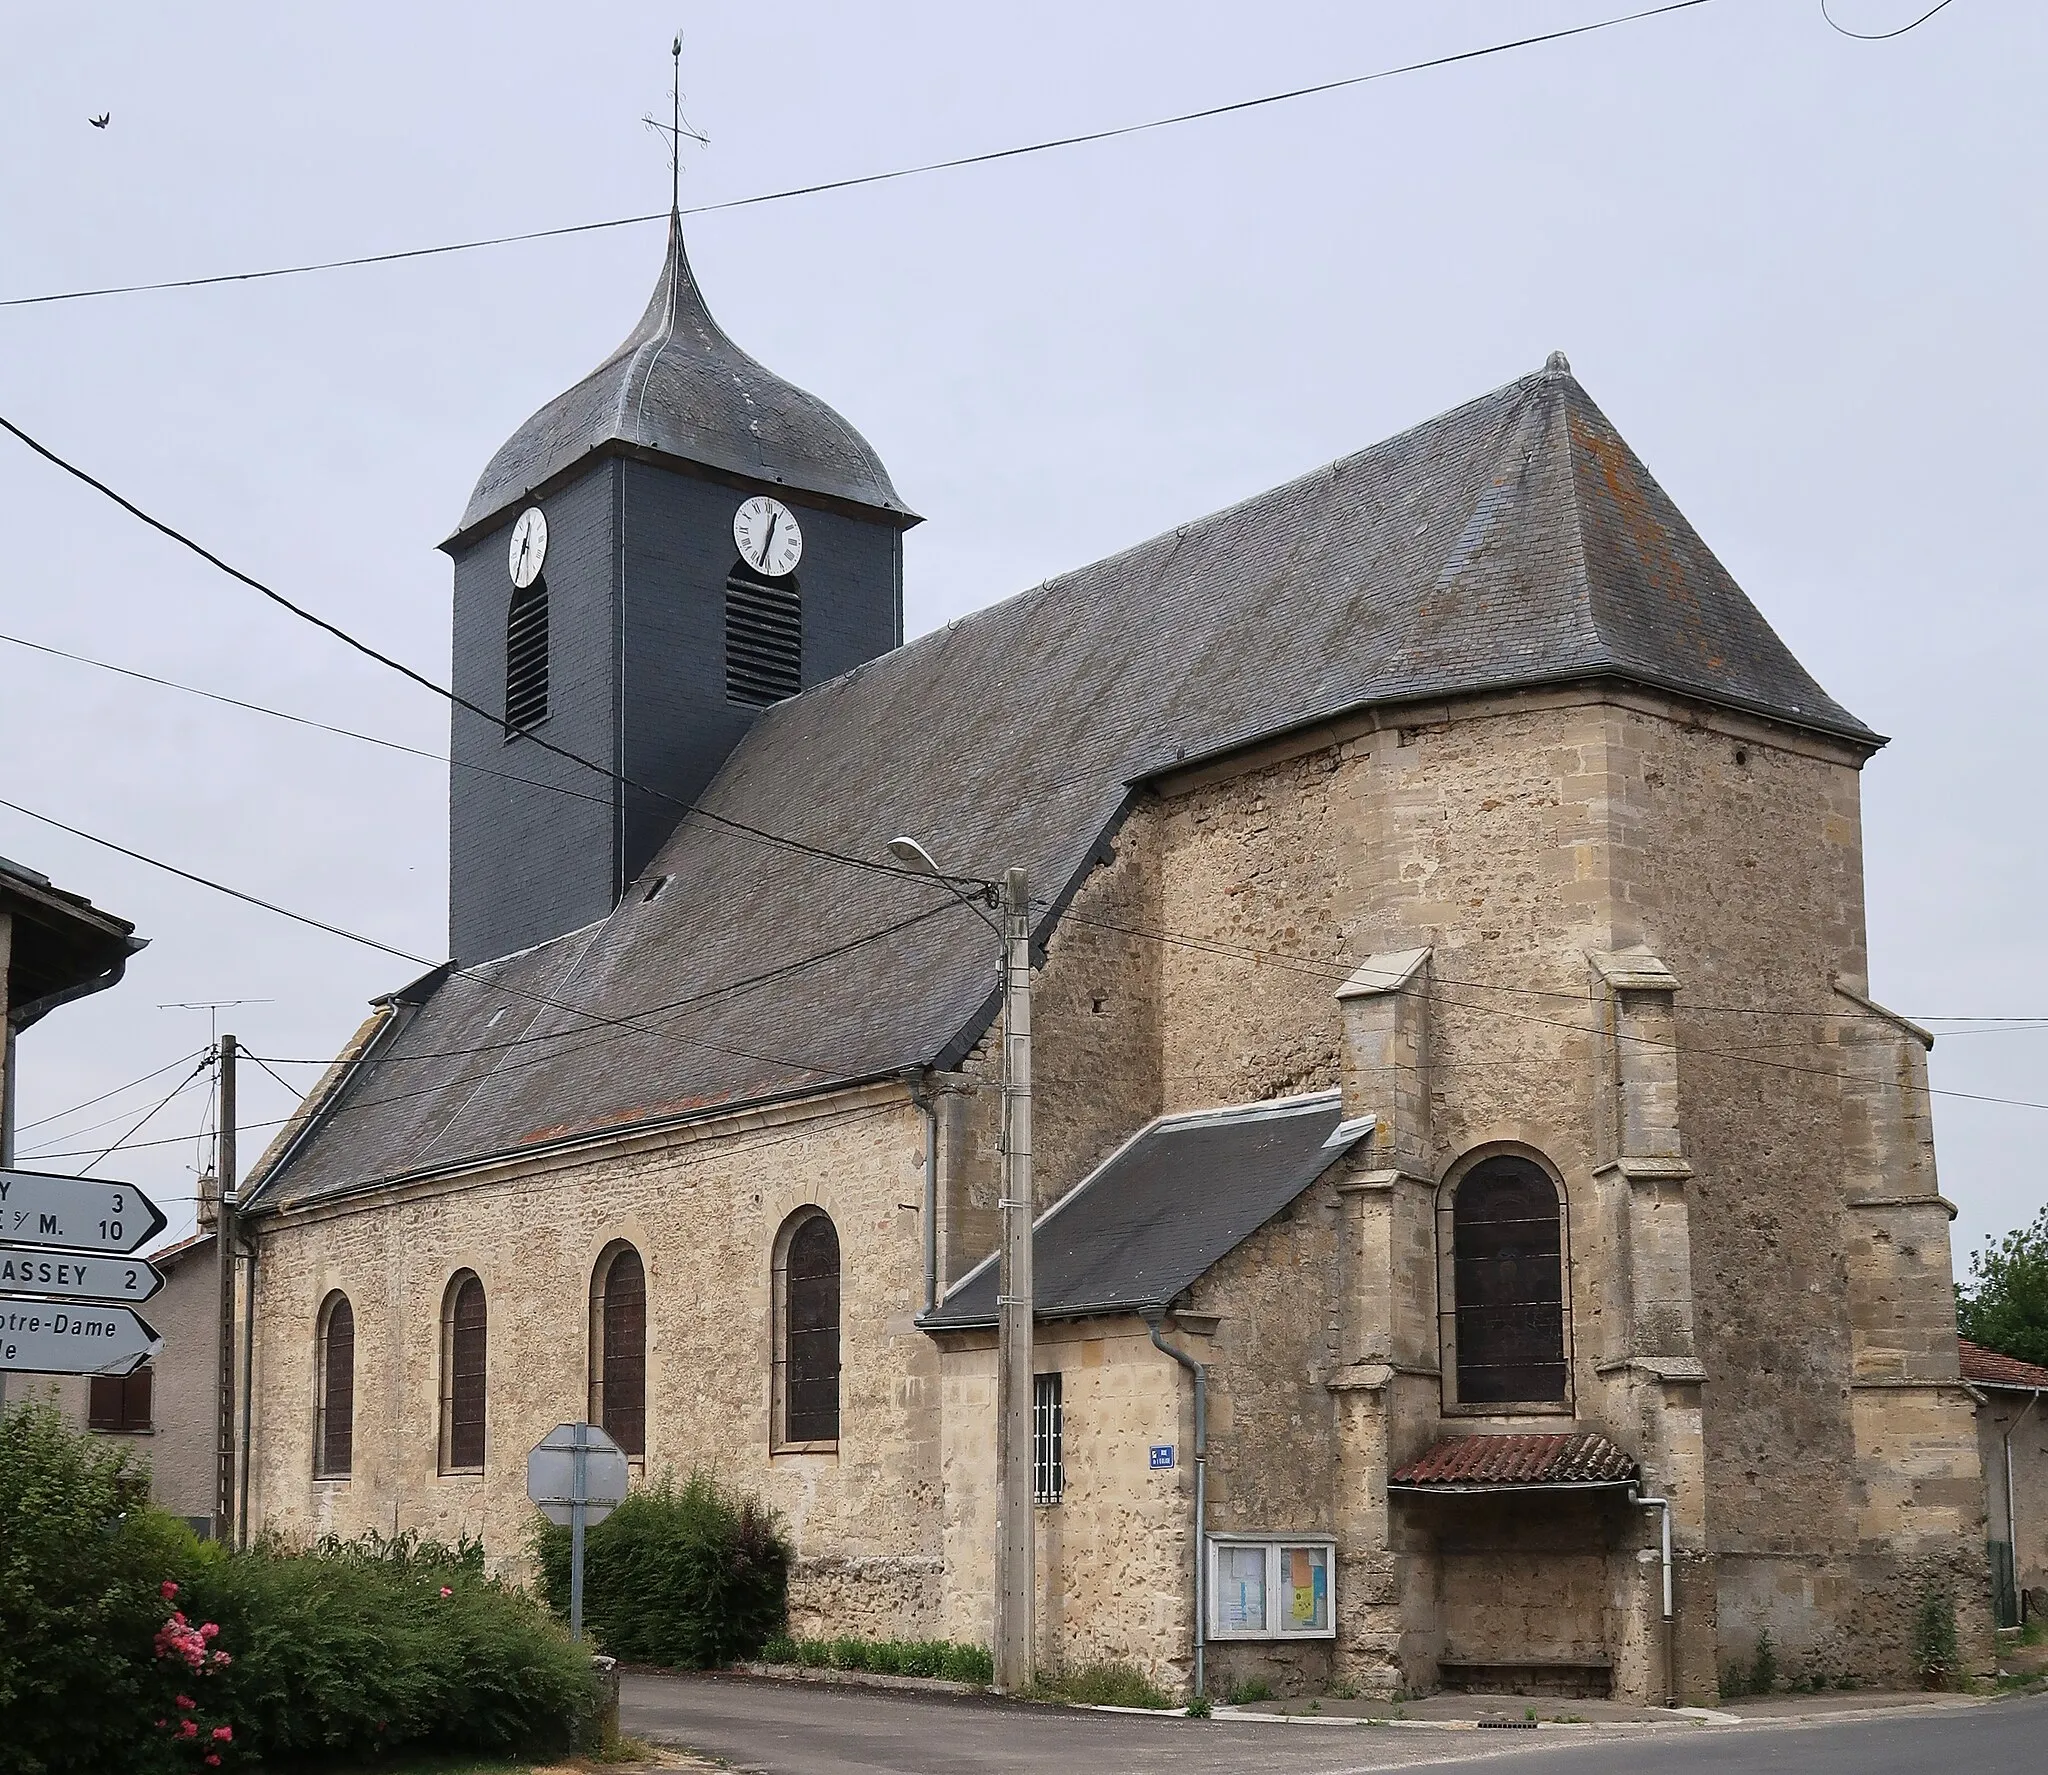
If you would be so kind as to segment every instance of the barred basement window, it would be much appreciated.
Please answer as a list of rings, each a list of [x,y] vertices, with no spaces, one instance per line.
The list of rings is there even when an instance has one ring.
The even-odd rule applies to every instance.
[[[352,1308],[344,1293],[331,1293],[320,1318],[318,1381],[315,1434],[315,1477],[344,1479],[351,1474],[354,1376],[354,1330]]]
[[[474,1273],[465,1270],[452,1279],[445,1299],[443,1316],[442,1471],[482,1471],[486,1446],[487,1305],[482,1283]]]
[[[549,608],[545,576],[535,578],[529,586],[514,593],[507,618],[505,721],[509,738],[546,720],[549,712]]]
[[[840,1425],[840,1244],[832,1220],[820,1210],[809,1208],[790,1218],[778,1238],[775,1265],[776,1342],[775,1355],[775,1448],[795,1451],[831,1449],[837,1443]]]
[[[97,1376],[91,1378],[88,1402],[88,1427],[94,1430],[128,1434],[150,1433],[153,1428],[153,1370],[145,1365],[125,1377]]]
[[[729,703],[761,708],[796,694],[802,687],[802,626],[800,597],[794,578],[773,581],[761,578],[742,566],[735,566],[727,578],[725,621],[726,651],[726,690]]]
[[[1062,1375],[1058,1372],[1034,1376],[1033,1427],[1033,1475],[1034,1501],[1041,1506],[1060,1503],[1064,1488]]]
[[[591,1318],[591,1365],[589,1415],[631,1458],[645,1455],[646,1287],[643,1262],[634,1247],[620,1243],[600,1259],[594,1279]]]

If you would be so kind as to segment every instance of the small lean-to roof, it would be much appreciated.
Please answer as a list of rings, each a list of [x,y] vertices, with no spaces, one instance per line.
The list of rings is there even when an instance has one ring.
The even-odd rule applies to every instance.
[[[892,837],[915,836],[950,870],[991,879],[1023,866],[1040,901],[1059,906],[1101,858],[1138,785],[1182,759],[1213,755],[1362,709],[1587,680],[1651,685],[1835,738],[1854,753],[1882,743],[1811,679],[1556,357],[1541,369],[1381,444],[976,613],[763,712],[618,909],[591,927],[424,984],[267,1171],[269,1200],[299,1203],[544,1145],[958,1061],[992,1018],[990,933],[932,882],[874,872],[818,853],[886,862]]]
[[[679,216],[673,214],[662,272],[641,321],[598,368],[529,417],[494,455],[475,487],[456,532],[459,539],[499,515],[596,450],[626,446],[882,511],[906,525],[918,521],[901,501],[876,453],[853,427],[826,403],[773,374],[734,344],[711,316],[687,259]]]
[[[1042,1319],[1163,1311],[1191,1284],[1304,1191],[1370,1129],[1370,1121],[1343,1125],[1339,1093],[1326,1092],[1287,1100],[1162,1117],[1148,1126],[1041,1217],[1034,1227],[1033,1262],[1035,1316]],[[962,1278],[920,1323],[927,1331],[961,1330],[995,1325],[997,1270],[993,1257]]]
[[[46,875],[0,857],[0,912],[12,916],[11,951],[5,966],[5,1018],[20,1031],[57,1006],[117,984],[130,957],[148,942],[134,935],[134,924],[94,907],[87,898],[56,888]]]
[[[1401,1465],[1389,1477],[1389,1487],[1404,1489],[1482,1490],[1492,1488],[1619,1486],[1635,1481],[1639,1471],[1634,1459],[1604,1436],[1583,1432],[1563,1433],[1455,1436],[1440,1440],[1415,1459]]]
[[[1961,1372],[1962,1379],[1980,1387],[2029,1391],[2048,1390],[2048,1369],[1985,1348],[1965,1339],[1958,1339]]]

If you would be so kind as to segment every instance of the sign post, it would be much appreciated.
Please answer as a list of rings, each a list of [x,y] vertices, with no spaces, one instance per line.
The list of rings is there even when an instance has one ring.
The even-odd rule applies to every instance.
[[[631,1470],[623,1450],[600,1428],[580,1421],[556,1426],[529,1454],[527,1465],[527,1495],[553,1523],[571,1528],[570,1631],[573,1640],[582,1638],[585,1529],[604,1519],[628,1494]]]

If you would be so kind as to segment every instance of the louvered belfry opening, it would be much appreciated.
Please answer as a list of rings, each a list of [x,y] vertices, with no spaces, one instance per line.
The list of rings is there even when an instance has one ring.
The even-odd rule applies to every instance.
[[[803,1222],[790,1238],[786,1262],[785,1351],[785,1437],[791,1443],[833,1442],[838,1439],[840,1414],[840,1246],[834,1225],[827,1215],[815,1214]]]
[[[644,1265],[637,1251],[629,1246],[619,1248],[603,1267],[595,1317],[598,1348],[591,1416],[628,1456],[645,1455],[646,1289]]]
[[[509,737],[546,721],[549,711],[549,612],[546,580],[543,575],[513,595],[507,619],[505,719]]]
[[[348,1477],[352,1470],[352,1436],[354,1373],[354,1331],[352,1307],[345,1296],[336,1294],[326,1310],[321,1348],[320,1407],[316,1439],[317,1476],[335,1478]]]
[[[1568,1396],[1564,1336],[1562,1209],[1557,1188],[1543,1168],[1526,1158],[1503,1156],[1483,1161],[1458,1184],[1453,1208],[1457,1393],[1461,1404],[1554,1402]]]
[[[729,703],[761,708],[794,695],[802,688],[802,612],[796,578],[771,580],[754,573],[743,564],[736,564],[727,577],[725,619],[726,653],[726,693]]]
[[[486,1447],[487,1308],[483,1285],[475,1273],[464,1273],[453,1285],[447,1312],[445,1416],[445,1458],[448,1469],[482,1469]]]

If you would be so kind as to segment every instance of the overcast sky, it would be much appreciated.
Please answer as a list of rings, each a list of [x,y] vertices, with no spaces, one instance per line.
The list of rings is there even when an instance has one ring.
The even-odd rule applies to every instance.
[[[2048,9],[2019,0],[1964,0],[1888,45],[1835,36],[1812,0],[1717,0],[1599,34],[1121,141],[697,218],[690,249],[713,309],[743,346],[859,425],[927,523],[908,537],[907,622],[917,632],[1400,430],[1568,352],[1577,374],[1825,688],[1894,741],[1864,772],[1872,988],[1915,1017],[2048,1015],[2040,795],[2042,136]],[[685,26],[687,115],[711,142],[687,158],[688,205],[1146,119],[1625,13],[1629,0],[1310,0],[722,5],[151,6],[103,3],[13,11],[0,70],[0,297],[292,263],[634,214],[666,206],[665,150],[640,117],[666,107],[670,33]],[[635,321],[659,266],[660,229],[637,227],[409,263],[225,287],[0,310],[0,411],[237,563],[438,678],[448,665],[448,534],[483,463],[521,418],[594,365]],[[0,645],[0,793],[75,825],[426,957],[445,951],[445,773],[436,766]],[[53,1015],[21,1043],[21,1163],[75,1169],[183,1075],[53,1122],[41,1118],[204,1047],[207,1015],[160,1004],[244,998],[225,1024],[268,1055],[328,1056],[408,964],[280,920],[0,810],[0,851],[135,922],[152,943],[120,990]],[[0,630],[436,750],[446,708],[280,613],[0,438]],[[1939,1098],[1935,1118],[1959,1253],[2037,1211],[2048,1111]],[[1941,1090],[2048,1102],[2048,1030],[1946,1035],[1931,1060]],[[186,1137],[103,1166],[170,1198],[190,1198],[204,1093],[195,1085],[139,1137]],[[1838,19],[1869,31],[1904,23],[1928,0],[1832,0]],[[262,1122],[290,1100],[252,1068],[244,1115]]]

